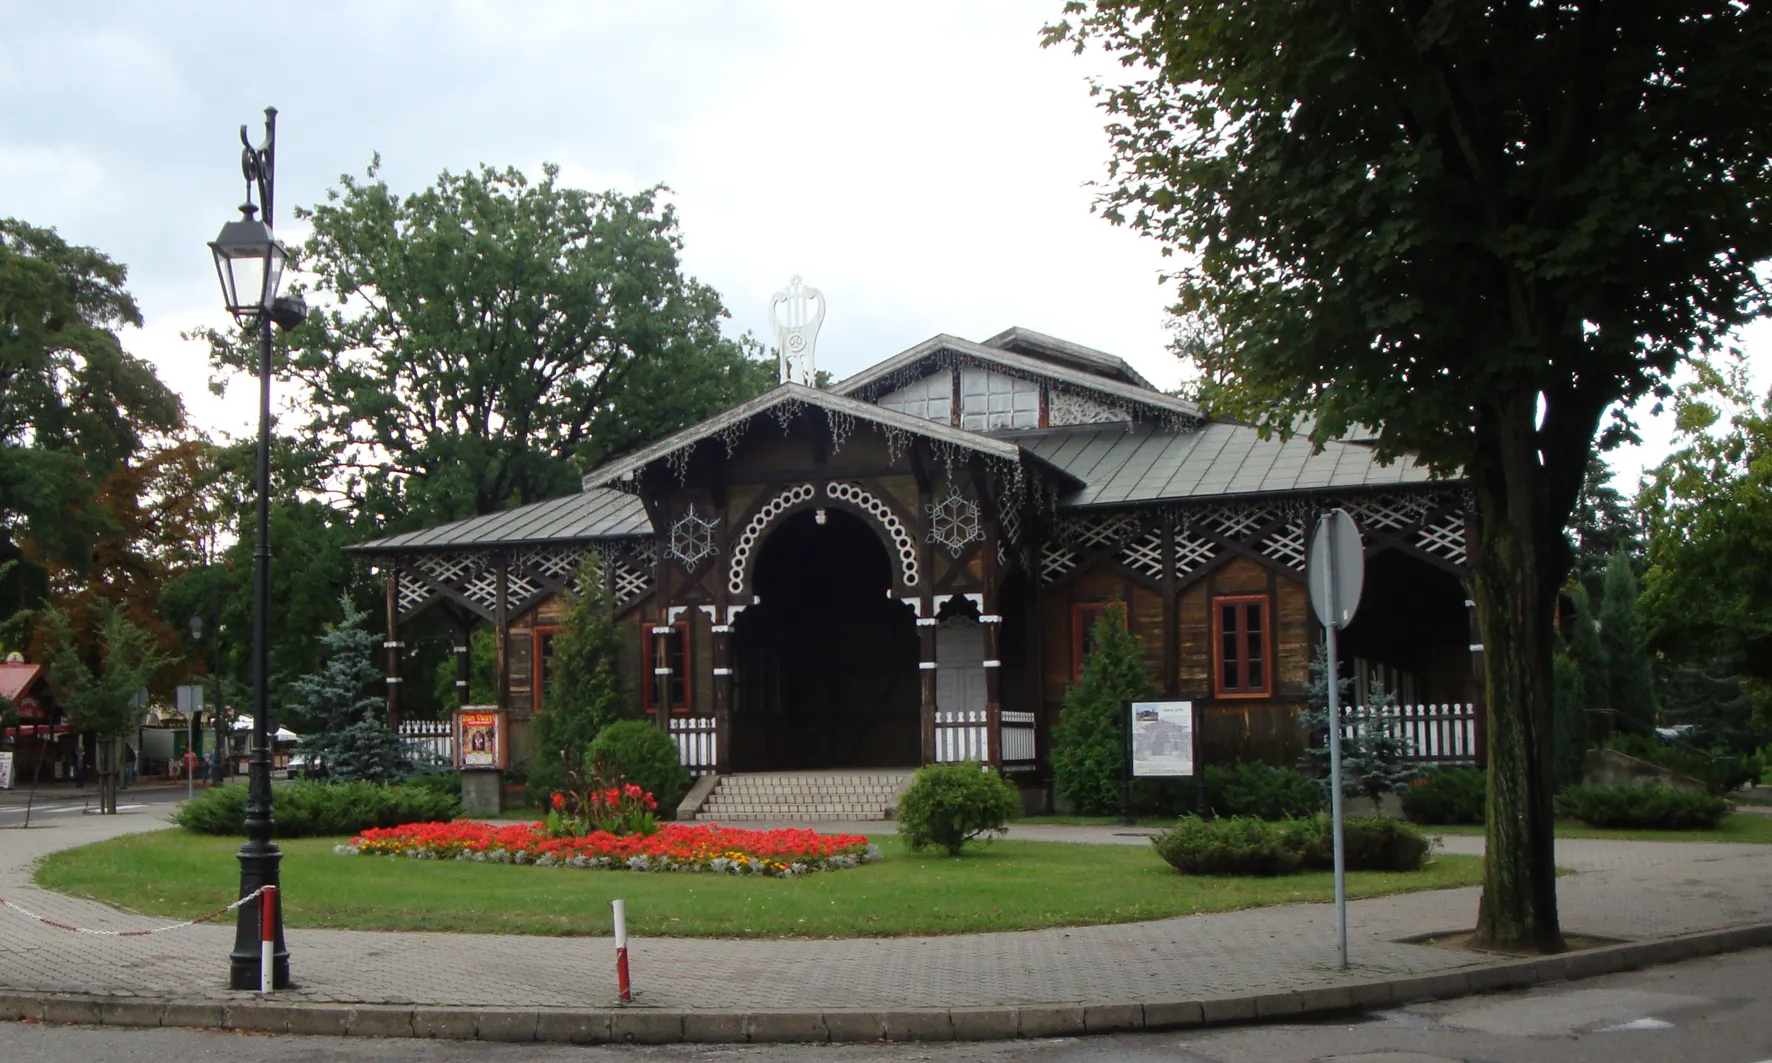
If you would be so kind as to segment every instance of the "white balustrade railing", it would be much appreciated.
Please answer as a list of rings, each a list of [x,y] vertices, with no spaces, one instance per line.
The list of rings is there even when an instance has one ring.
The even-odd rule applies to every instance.
[[[452,720],[404,720],[399,725],[398,734],[406,746],[409,754],[415,761],[432,765],[453,767],[455,762],[455,743]]]
[[[677,745],[680,761],[694,776],[704,775],[714,770],[717,764],[717,743],[716,720],[712,717],[674,717],[669,720],[669,730]]]
[[[1036,747],[1035,732],[1036,718],[1034,712],[1002,711],[1000,715],[1000,727],[1002,747],[1002,761],[1006,764],[1033,762],[1036,758]]]
[[[984,761],[989,759],[988,732],[988,713],[984,710],[938,710],[935,714],[935,758],[938,763],[952,763],[970,760]]]

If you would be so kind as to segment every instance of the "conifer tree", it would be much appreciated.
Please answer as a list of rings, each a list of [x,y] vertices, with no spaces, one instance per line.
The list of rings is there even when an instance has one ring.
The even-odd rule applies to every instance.
[[[1651,735],[1658,718],[1651,664],[1638,641],[1636,617],[1638,585],[1628,557],[1619,553],[1613,555],[1607,565],[1598,625],[1607,676],[1605,694],[1609,707],[1619,713],[1626,728],[1633,734]]]
[[[1119,810],[1125,753],[1124,702],[1152,697],[1156,689],[1144,665],[1141,648],[1125,625],[1125,604],[1111,601],[1090,632],[1092,646],[1085,657],[1078,682],[1068,688],[1051,755],[1056,792],[1078,812],[1104,815]]]
[[[570,607],[556,634],[549,678],[541,709],[534,720],[535,756],[529,768],[529,785],[533,794],[552,790],[563,783],[565,769],[579,770],[592,740],[610,723],[633,717],[633,700],[620,666],[622,640],[607,599],[601,567],[594,552],[587,552],[577,572]]]
[[[1365,796],[1377,800],[1382,794],[1397,792],[1421,775],[1421,770],[1410,758],[1413,744],[1403,735],[1396,700],[1376,679],[1370,684],[1365,705],[1355,713],[1348,711],[1354,702],[1352,676],[1337,674],[1338,705],[1344,720],[1358,720],[1351,733],[1344,727],[1341,749],[1342,789],[1344,796]],[[1299,761],[1298,770],[1315,778],[1327,794],[1330,789],[1329,722],[1326,648],[1319,646],[1310,667],[1306,711],[1300,715],[1299,724],[1311,734],[1311,744]]]
[[[365,627],[367,612],[356,608],[346,596],[340,598],[344,618],[319,638],[327,659],[320,671],[298,678],[292,685],[296,711],[313,732],[301,745],[302,750],[323,758],[330,778],[338,781],[365,780],[386,783],[401,780],[411,767],[400,739],[389,730],[382,716],[386,699],[372,692],[380,678],[373,663],[374,637]]]

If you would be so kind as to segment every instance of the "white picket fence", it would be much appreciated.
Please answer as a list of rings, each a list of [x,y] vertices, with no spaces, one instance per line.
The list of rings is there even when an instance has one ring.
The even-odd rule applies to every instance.
[[[1394,714],[1399,735],[1410,744],[1409,760],[1430,763],[1472,763],[1477,758],[1477,707],[1470,703],[1397,705],[1384,710],[1352,705],[1343,710],[1343,735],[1354,740],[1385,714]]]
[[[408,754],[415,762],[422,764],[453,767],[455,763],[455,744],[452,721],[420,720],[404,720],[399,725],[398,734],[407,746]]]
[[[938,763],[953,763],[970,760],[984,761],[989,758],[987,720],[989,715],[982,709],[968,710],[938,710],[935,714],[935,758]]]
[[[680,762],[695,776],[703,775],[714,770],[717,763],[717,742],[716,719],[712,717],[674,717],[669,720],[669,730],[677,745]]]

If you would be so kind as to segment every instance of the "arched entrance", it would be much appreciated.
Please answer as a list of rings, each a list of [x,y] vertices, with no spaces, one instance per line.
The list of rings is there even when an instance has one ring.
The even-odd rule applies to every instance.
[[[920,762],[921,703],[919,673],[919,642],[911,609],[888,595],[892,585],[891,559],[874,532],[862,519],[834,506],[823,511],[823,523],[811,509],[781,518],[757,556],[753,585],[759,602],[741,612],[734,626],[734,694],[730,750],[733,771],[914,766]]]

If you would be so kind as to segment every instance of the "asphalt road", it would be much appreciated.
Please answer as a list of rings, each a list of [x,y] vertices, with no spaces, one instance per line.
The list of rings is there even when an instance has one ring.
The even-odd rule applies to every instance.
[[[555,1063],[559,1061],[839,1061],[843,1063],[1022,1063],[1455,1063],[1671,1063],[1772,1063],[1772,950],[1761,950],[1521,992],[1418,1005],[1343,1022],[1236,1028],[1202,1032],[983,1044],[827,1046],[690,1046],[607,1048],[248,1035],[175,1030],[140,1030],[0,1023],[0,1059],[8,1063],[61,1063],[231,1060],[285,1063],[416,1061],[427,1063]]]
[[[96,792],[77,790],[64,785],[40,787],[33,796],[29,791],[16,790],[0,793],[0,830],[25,826],[28,811],[30,829],[49,828],[71,816],[85,815],[87,809],[97,807]],[[177,787],[159,786],[137,787],[121,790],[118,795],[118,811],[122,813],[149,807],[158,808],[185,801],[186,793],[182,785]]]

